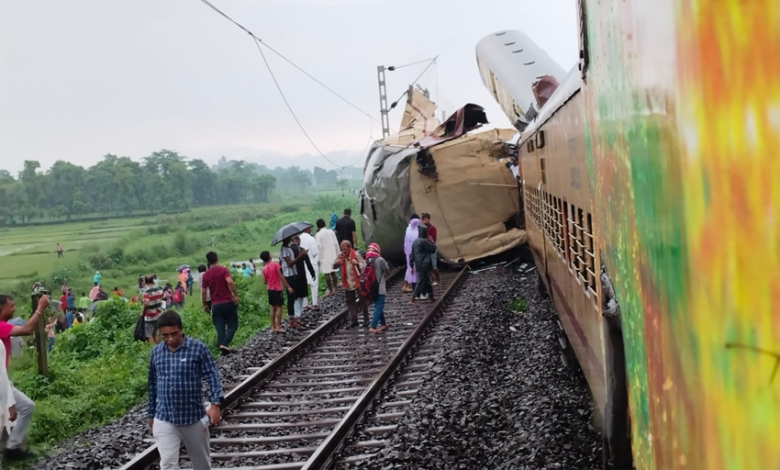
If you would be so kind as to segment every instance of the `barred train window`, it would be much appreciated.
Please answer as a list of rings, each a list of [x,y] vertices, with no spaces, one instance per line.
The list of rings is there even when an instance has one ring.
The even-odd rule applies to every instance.
[[[580,230],[574,216],[577,212],[577,208],[573,205],[570,205],[568,214],[569,236],[570,264],[569,263],[570,272],[576,276],[576,273],[579,272],[579,261],[580,251],[578,243],[580,236]]]
[[[586,267],[586,287],[595,302],[596,298],[596,282],[597,276],[595,266],[595,258],[594,241],[592,223],[592,215],[587,212],[585,223],[586,223],[584,232],[585,238],[584,243]]]
[[[563,248],[565,260],[569,265],[571,261],[570,250],[569,252],[570,247],[569,232],[570,228],[569,219],[569,213],[570,207],[567,201],[563,201],[563,207],[562,220],[564,225],[562,230],[564,242],[564,248]]]

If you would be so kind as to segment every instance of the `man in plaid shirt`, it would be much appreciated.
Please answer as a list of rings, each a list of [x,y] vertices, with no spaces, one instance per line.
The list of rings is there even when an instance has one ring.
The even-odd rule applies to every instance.
[[[222,388],[215,362],[206,346],[201,342],[183,335],[181,316],[171,309],[162,314],[157,321],[163,341],[152,349],[148,377],[148,418],[159,450],[161,470],[178,470],[179,450],[183,442],[194,470],[210,470],[209,425],[217,424],[221,420],[220,410],[222,398]],[[211,406],[206,410],[203,404],[202,378],[208,380]]]

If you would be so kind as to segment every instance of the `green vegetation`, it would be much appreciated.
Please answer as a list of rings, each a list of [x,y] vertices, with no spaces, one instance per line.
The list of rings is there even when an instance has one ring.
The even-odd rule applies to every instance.
[[[28,441],[36,452],[44,452],[53,444],[87,429],[104,424],[122,415],[129,409],[145,399],[150,346],[133,340],[133,328],[140,312],[140,305],[131,305],[119,299],[113,299],[100,307],[94,321],[80,325],[57,336],[55,348],[49,355],[50,378],[46,379],[38,375],[34,350],[28,347],[22,357],[12,359],[11,377],[16,387],[23,391],[36,402],[36,409],[28,435]],[[259,277],[248,279],[237,277],[236,282],[241,301],[239,305],[240,326],[233,345],[241,345],[269,323],[265,287]],[[216,335],[209,316],[202,311],[200,302],[190,302],[181,312],[186,334],[204,341],[216,353]]]
[[[343,170],[352,179],[340,180],[338,172],[315,167],[313,172],[295,167],[270,169],[264,166],[240,161],[229,161],[224,157],[211,169],[203,160],[190,160],[174,151],[162,150],[154,153],[138,162],[128,157],[109,154],[92,167],[86,168],[59,160],[46,172],[42,172],[38,161],[25,161],[23,169],[15,179],[8,171],[0,170],[0,227],[7,226],[67,222],[81,220],[103,220],[109,217],[150,216],[161,213],[178,213],[199,207],[253,203],[280,202],[280,194],[307,194],[311,191],[336,190],[344,191],[359,181],[362,172],[357,167]]]
[[[527,301],[524,298],[521,297],[509,302],[507,306],[511,311],[516,313],[519,312],[525,312],[528,307]]]
[[[90,288],[94,271],[101,270],[103,286],[110,292],[115,286],[127,291],[128,298],[136,293],[138,274],[156,273],[161,280],[175,280],[175,268],[181,264],[196,266],[205,262],[211,235],[215,235],[215,248],[223,264],[257,258],[262,250],[277,252],[278,248],[269,246],[273,235],[283,224],[303,219],[313,224],[319,217],[328,221],[332,212],[341,213],[344,207],[355,206],[351,199],[335,192],[307,198],[297,198],[284,204],[268,203],[238,206],[205,207],[182,213],[100,221],[2,229],[0,240],[0,259],[4,268],[0,274],[0,292],[11,293],[17,299],[18,315],[25,317],[29,314],[29,296],[32,283],[41,280],[57,299],[60,285],[66,282],[78,295]],[[28,440],[35,450],[43,452],[56,442],[119,417],[131,407],[145,399],[148,346],[133,341],[132,332],[140,308],[117,299],[102,305],[95,320],[58,335],[49,362],[51,376],[48,380],[38,376],[34,350],[27,348],[23,356],[11,360],[10,375],[16,386],[36,401],[36,409]],[[240,327],[233,344],[238,347],[268,324],[268,312],[265,289],[260,276],[250,279],[237,279],[241,301],[239,311]],[[187,299],[182,313],[186,333],[203,341],[216,352],[216,336],[209,316],[202,312],[198,295]],[[66,257],[58,260],[55,248],[57,241],[63,245]]]

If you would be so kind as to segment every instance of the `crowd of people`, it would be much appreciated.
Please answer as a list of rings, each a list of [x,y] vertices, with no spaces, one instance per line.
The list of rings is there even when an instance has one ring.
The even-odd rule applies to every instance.
[[[129,301],[142,303],[141,315],[144,338],[154,346],[151,351],[148,384],[148,418],[161,455],[161,470],[177,468],[180,445],[185,445],[195,470],[211,469],[208,427],[220,421],[223,395],[219,375],[214,360],[205,344],[183,334],[182,319],[174,309],[183,307],[185,297],[192,294],[194,278],[187,266],[182,266],[175,288],[170,283],[160,286],[156,275],[141,275],[138,282],[139,296]],[[272,332],[283,331],[282,321],[285,299],[287,303],[287,327],[300,330],[306,328],[300,318],[306,310],[318,310],[318,287],[320,273],[325,276],[326,296],[336,295],[342,288],[349,315],[349,328],[358,327],[360,313],[365,327],[373,334],[380,334],[388,330],[384,307],[390,270],[378,244],[371,242],[363,253],[358,249],[356,225],[348,208],[342,218],[332,217],[329,226],[322,218],[316,221],[317,232],[313,236],[311,227],[283,240],[276,260],[268,250],[259,254],[263,264],[260,273],[267,288]],[[8,381],[6,370],[11,349],[11,338],[30,335],[49,304],[49,297],[42,295],[33,314],[26,322],[13,324],[14,302],[10,296],[0,294],[0,408],[9,412],[0,414],[0,431],[7,421],[14,423],[5,451],[6,459],[25,459],[30,454],[21,447],[34,409],[34,403]],[[216,251],[208,251],[205,263],[197,267],[200,278],[200,293],[204,312],[210,314],[217,334],[217,343],[222,355],[233,353],[230,345],[239,325],[238,308],[240,300],[232,275],[251,277],[258,273],[253,260],[230,269],[221,265]],[[402,291],[412,294],[411,303],[434,299],[432,286],[438,282],[436,239],[437,233],[428,213],[421,216],[412,215],[403,241],[407,267]],[[108,299],[108,294],[102,289],[100,272],[96,272],[89,295],[83,291],[77,301],[72,289],[63,284],[59,315],[45,319],[50,349],[54,346],[55,331],[78,326],[99,301]],[[202,400],[202,379],[209,383],[211,405],[206,409]],[[115,287],[113,293],[123,298],[124,292]],[[368,309],[371,300],[375,304],[370,317]]]

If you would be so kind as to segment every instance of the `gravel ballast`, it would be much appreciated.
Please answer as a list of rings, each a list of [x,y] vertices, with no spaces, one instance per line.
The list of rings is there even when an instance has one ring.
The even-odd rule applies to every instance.
[[[372,459],[350,464],[348,468],[383,469],[601,469],[601,434],[593,429],[591,395],[580,372],[563,367],[558,346],[556,317],[549,299],[542,298],[537,290],[535,270],[522,275],[514,265],[510,268],[501,268],[470,274],[463,287],[452,302],[458,315],[456,327],[451,329],[451,337],[403,418],[388,445]],[[507,304],[522,297],[528,305],[522,313],[511,312]]]

